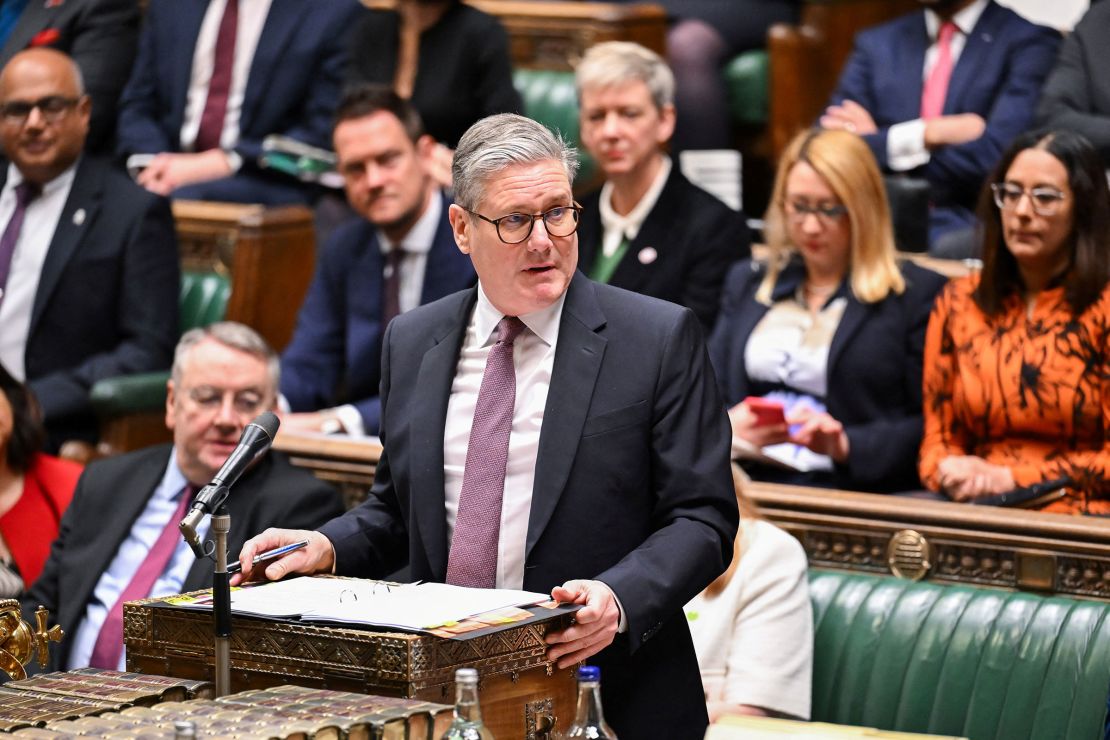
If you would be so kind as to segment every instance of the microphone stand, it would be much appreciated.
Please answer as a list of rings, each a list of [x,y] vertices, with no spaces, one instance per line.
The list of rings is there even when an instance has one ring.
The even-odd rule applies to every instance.
[[[215,672],[215,696],[220,697],[231,694],[230,681],[230,645],[232,630],[229,575],[227,571],[227,550],[231,519],[225,503],[221,503],[211,517],[211,528],[215,538],[215,569],[213,583],[213,612]]]

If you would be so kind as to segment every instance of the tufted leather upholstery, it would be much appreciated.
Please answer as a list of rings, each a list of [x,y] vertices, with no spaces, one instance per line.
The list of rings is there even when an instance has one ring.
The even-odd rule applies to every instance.
[[[810,590],[814,610],[815,642],[812,715],[814,720],[898,730],[968,737],[972,740],[1001,739],[1102,738],[1110,680],[1110,604],[966,586],[950,586],[878,576],[810,570]]]
[[[91,402],[99,417],[104,419],[137,411],[160,409],[164,405],[166,397],[166,382],[169,377],[169,371],[157,371],[105,379],[96,383],[91,390]],[[213,272],[183,271],[179,298],[181,334],[190,329],[211,324],[224,318],[231,288],[229,279],[224,275]]]

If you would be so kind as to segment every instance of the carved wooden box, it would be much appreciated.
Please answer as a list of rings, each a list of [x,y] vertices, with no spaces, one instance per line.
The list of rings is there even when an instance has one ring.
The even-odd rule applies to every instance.
[[[461,641],[424,635],[302,624],[234,615],[231,643],[231,692],[289,684],[454,704],[454,671],[460,667],[476,667],[480,676],[480,699],[486,723],[496,738],[549,738],[553,729],[565,730],[574,719],[576,688],[572,669],[561,670],[545,660],[545,634],[568,625],[570,617],[565,614]],[[211,613],[175,606],[160,598],[128,603],[123,610],[128,670],[184,678],[212,680],[215,654]]]

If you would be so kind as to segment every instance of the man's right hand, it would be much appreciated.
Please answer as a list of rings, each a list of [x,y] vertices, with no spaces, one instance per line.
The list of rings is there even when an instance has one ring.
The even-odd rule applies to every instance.
[[[291,573],[311,574],[332,572],[334,568],[334,549],[330,540],[321,533],[313,531],[270,528],[246,542],[239,555],[241,572],[232,576],[231,585],[235,586],[241,583],[254,580],[278,580]],[[256,566],[251,565],[255,556],[274,549],[307,540],[309,545],[274,560],[264,561]]]

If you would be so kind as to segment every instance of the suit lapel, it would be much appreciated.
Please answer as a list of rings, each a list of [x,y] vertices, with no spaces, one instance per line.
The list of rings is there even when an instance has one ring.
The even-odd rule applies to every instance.
[[[87,233],[92,227],[99,212],[105,167],[96,165],[93,160],[84,157],[78,164],[70,191],[57,225],[43,264],[38,288],[35,296],[29,335],[33,335],[44,310],[65,269]]]
[[[654,206],[648,214],[624,256],[614,271],[610,283],[640,293],[649,283],[655,271],[660,270],[657,260],[658,254],[676,242],[670,235],[670,225],[681,222],[680,215],[674,212],[681,176],[677,160],[675,160],[667,180]],[[650,248],[656,251],[655,259],[647,258],[646,254],[642,258],[641,253]]]
[[[860,303],[849,291],[847,298],[847,305],[832,339],[827,363],[826,376],[830,377],[837,361],[854,336],[863,324],[873,307]]]
[[[168,58],[173,60],[171,67],[173,71],[171,87],[167,99],[172,101],[171,128],[175,133],[180,130],[184,117],[197,42],[202,24],[209,5],[209,0],[175,0],[162,6],[171,9],[169,21],[173,27],[172,31],[168,28],[162,38],[171,38],[176,47],[170,50]]]
[[[422,304],[431,302],[447,294],[452,281],[452,273],[457,270],[458,262],[454,257],[459,254],[447,216],[450,201],[441,195],[437,195],[442,201],[443,214],[436,230],[426,264],[421,300]]]
[[[280,57],[289,40],[300,25],[302,16],[309,10],[312,3],[295,0],[273,0],[260,36],[251,65],[244,94],[240,127],[244,132],[248,131],[253,117],[253,112],[270,88],[270,77],[273,72],[281,68]]]
[[[0,59],[9,60],[17,53],[26,48],[36,34],[48,27],[50,20],[50,13],[41,0],[29,0],[7,39],[0,52]]]
[[[898,49],[893,50],[895,54],[901,56],[901,61],[892,60],[891,69],[904,69],[923,70],[926,51],[931,43],[925,21],[925,13],[922,11],[917,13],[913,23],[907,27],[907,32],[901,37]],[[921,74],[914,74],[905,79],[898,79],[898,88],[905,92],[899,99],[905,102],[906,108],[900,112],[899,120],[907,120],[919,118],[924,81]]]
[[[419,538],[435,580],[446,579],[447,563],[443,450],[448,401],[462,343],[477,294],[476,288],[457,298],[458,308],[451,320],[429,331],[433,343],[421,359],[413,399],[408,446],[412,497],[410,502],[415,528],[414,536]]]
[[[975,26],[968,35],[965,46],[953,70],[947,91],[944,108],[944,114],[957,113],[968,108],[963,103],[963,96],[971,87],[977,75],[982,74],[993,47],[994,35],[998,9],[993,3],[989,3],[983,12]]]
[[[605,325],[605,317],[598,304],[593,283],[580,273],[576,273],[568,290],[561,320],[558,341],[542,425],[537,456],[525,554],[526,559],[550,520],[571,471],[608,341],[597,332]]]

